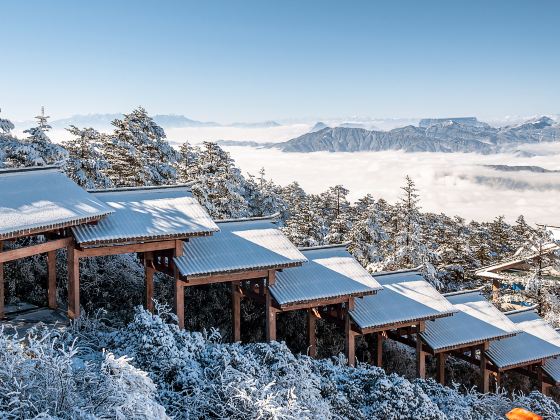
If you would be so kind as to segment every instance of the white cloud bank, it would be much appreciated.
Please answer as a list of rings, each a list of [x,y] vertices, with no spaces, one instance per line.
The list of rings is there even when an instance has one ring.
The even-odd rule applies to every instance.
[[[552,170],[560,170],[560,146],[548,152],[552,155],[522,158],[508,154],[490,155],[466,154],[381,152],[343,153],[286,153],[275,150],[240,147],[227,148],[243,171],[256,174],[261,167],[265,168],[268,176],[283,185],[297,180],[306,191],[318,193],[333,185],[342,184],[350,189],[351,199],[355,200],[369,193],[392,202],[398,199],[404,176],[408,174],[415,180],[420,191],[423,210],[452,215],[459,215],[468,219],[489,220],[498,215],[503,215],[512,222],[521,214],[525,215],[528,221],[560,225],[560,173],[501,172],[482,166],[499,164],[516,165],[536,165]]]

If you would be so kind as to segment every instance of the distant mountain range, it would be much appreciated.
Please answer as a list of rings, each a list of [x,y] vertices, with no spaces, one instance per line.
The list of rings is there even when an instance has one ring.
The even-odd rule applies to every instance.
[[[473,117],[460,118],[430,119],[421,120],[419,126],[411,125],[387,131],[380,131],[351,127],[327,127],[310,132],[285,142],[264,145],[264,147],[274,147],[286,152],[314,152],[318,151],[343,152],[400,150],[408,152],[471,152],[487,154],[505,151],[514,151],[516,146],[522,144],[560,141],[560,124],[547,117],[542,117],[527,121],[521,124],[496,128]]]
[[[483,165],[484,167],[495,170],[503,172],[523,172],[544,173],[560,173],[560,170],[550,170],[539,166],[519,165]]]
[[[159,125],[165,128],[200,127],[225,127],[248,128],[268,128],[281,126],[282,125],[274,121],[253,122],[247,123],[241,122],[237,122],[230,124],[222,124],[215,122],[211,122],[199,121],[188,118],[183,115],[169,114],[158,114],[153,116],[154,121]],[[53,120],[48,123],[53,127],[58,129],[67,128],[71,125],[82,127],[92,127],[99,130],[106,130],[112,128],[111,121],[122,118],[124,114],[116,113],[110,114],[98,114],[76,115],[66,118]],[[23,128],[33,127],[34,121],[22,121],[16,123],[16,126]]]

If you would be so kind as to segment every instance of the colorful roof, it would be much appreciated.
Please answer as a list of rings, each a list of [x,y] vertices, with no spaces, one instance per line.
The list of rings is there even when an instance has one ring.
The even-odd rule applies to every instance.
[[[64,174],[56,167],[34,167],[30,168],[0,170],[0,239],[8,239],[73,226],[98,220],[114,210],[80,187]]]

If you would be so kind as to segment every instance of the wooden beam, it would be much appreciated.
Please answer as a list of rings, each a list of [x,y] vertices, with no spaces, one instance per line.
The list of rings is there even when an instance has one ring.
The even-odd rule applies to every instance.
[[[249,280],[267,278],[269,270],[249,270],[244,272],[223,274],[199,277],[183,277],[182,280],[185,284],[187,286],[203,285],[210,284],[227,282],[242,281]]]
[[[143,258],[144,267],[145,273],[145,306],[148,311],[152,313],[154,312],[154,304],[153,300],[154,286],[154,278],[155,268],[153,262],[153,252],[145,252]]]
[[[351,317],[348,313],[354,309],[354,299],[350,297],[344,308],[343,312],[345,328],[345,352],[348,362],[348,366],[355,366],[355,343],[356,333],[352,329]]]
[[[91,257],[115,255],[130,253],[146,252],[151,251],[159,251],[168,249],[175,250],[177,245],[175,240],[167,240],[169,241],[151,242],[123,245],[115,245],[86,248],[80,248],[81,257]]]
[[[439,353],[437,356],[437,380],[440,384],[445,385],[445,365],[447,353]]]
[[[487,369],[487,359],[485,353],[489,346],[488,343],[486,343],[480,346],[480,376],[481,374],[480,383],[480,393],[489,393],[489,373]]]
[[[426,373],[426,354],[423,350],[423,344],[419,332],[416,335],[416,369],[417,377],[420,378],[425,379]]]
[[[185,316],[184,291],[184,287],[181,282],[175,279],[174,298],[175,313],[178,319],[178,325],[180,329],[185,329]]]
[[[11,250],[0,253],[0,263],[7,262],[23,258],[46,253],[67,247],[73,242],[72,238],[63,238],[39,244],[16,249]]]
[[[492,282],[492,300],[494,303],[498,301],[500,292],[500,281],[497,279],[493,279]]]
[[[75,248],[73,243],[67,246],[68,293],[68,317],[71,319],[77,319],[80,315],[80,294],[79,265],[80,251]]]
[[[277,337],[276,324],[277,309],[273,306],[271,293],[266,293],[265,298],[266,327],[266,339],[268,342],[272,341],[276,341]],[[272,286],[275,282],[275,270],[269,270],[267,280],[267,285],[268,287]]]
[[[384,336],[382,332],[378,332],[374,334],[373,333],[372,339],[374,346],[374,354],[373,352],[374,359],[373,361],[375,366],[380,367],[382,367],[383,363],[383,346]]]
[[[0,319],[3,319],[5,315],[5,294],[4,275],[3,264],[0,260]],[[3,241],[0,241],[0,256],[1,256],[3,249]]]
[[[307,325],[308,347],[308,352],[309,356],[314,358],[317,357],[317,349],[316,326],[316,322],[317,318],[316,313],[316,308],[311,308],[307,310]]]
[[[47,262],[48,284],[48,307],[52,309],[56,309],[57,305],[56,294],[56,250],[47,252]]]
[[[321,299],[310,301],[297,303],[293,304],[281,305],[280,307],[282,311],[291,311],[310,308],[315,307],[320,307],[324,306],[335,305],[347,302],[349,298],[354,298],[354,296],[350,296],[346,295],[346,296],[329,299]],[[356,297],[361,297],[360,295]]]
[[[232,334],[233,342],[240,342],[241,340],[240,332],[241,312],[240,308],[241,302],[241,286],[239,282],[234,282],[231,284],[232,304]]]

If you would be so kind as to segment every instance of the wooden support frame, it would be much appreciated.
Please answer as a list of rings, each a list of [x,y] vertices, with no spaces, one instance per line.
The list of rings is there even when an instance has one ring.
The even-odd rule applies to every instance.
[[[75,248],[73,243],[67,246],[67,262],[68,284],[68,317],[71,319],[77,319],[80,315],[80,289],[79,266],[79,257],[80,251]]]
[[[372,360],[370,361],[374,366],[381,367],[383,366],[383,344],[385,337],[383,332],[376,332],[371,335],[371,339],[370,341],[371,345],[371,349],[370,351]]]
[[[48,307],[51,309],[57,309],[56,288],[56,250],[47,252],[47,262],[48,284]]]
[[[349,312],[354,309],[354,298],[349,298],[344,308],[343,313],[345,329],[345,352],[349,367],[355,365],[355,344],[357,333],[352,330],[352,323],[351,318]]]
[[[436,356],[437,358],[437,380],[439,384],[445,385],[445,367],[447,355],[447,353],[440,353]]]
[[[154,261],[153,252],[145,252],[143,256],[144,269],[145,273],[145,306],[148,311],[152,313],[154,312],[154,304],[153,300],[154,286],[154,275],[156,270],[154,265]]]
[[[276,341],[277,335],[276,322],[276,318],[278,310],[273,306],[272,301],[272,297],[270,293],[266,293],[265,298],[265,310],[266,324],[265,328],[266,332],[266,341],[270,342],[272,341]],[[267,278],[267,286],[269,287],[275,284],[275,270],[269,270]]]
[[[421,338],[420,333],[424,331],[425,327],[424,321],[422,321],[418,324],[418,328],[416,334],[416,369],[417,377],[420,378],[425,379],[426,373],[426,353],[423,348],[423,343]]]
[[[241,325],[241,301],[242,295],[240,282],[231,282],[232,310],[232,338],[233,342],[240,342],[241,340],[240,323]]]
[[[316,323],[318,316],[317,308],[309,308],[307,311],[307,327],[308,349],[308,354],[310,357],[317,358],[317,346],[316,327]]]
[[[499,280],[497,279],[492,279],[492,300],[495,304],[498,301],[500,293],[500,288],[501,284]]]
[[[487,342],[480,346],[480,354],[479,358],[480,362],[479,364],[480,368],[480,376],[481,374],[480,383],[480,393],[489,393],[489,373],[487,367],[487,360],[485,352],[489,347],[489,343]]]

